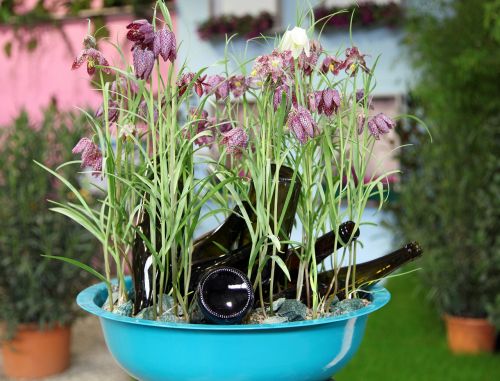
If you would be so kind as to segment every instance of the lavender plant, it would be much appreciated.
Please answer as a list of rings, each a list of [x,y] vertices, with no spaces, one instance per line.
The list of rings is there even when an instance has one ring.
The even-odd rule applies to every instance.
[[[86,59],[89,74],[97,73],[103,97],[103,106],[94,116],[87,114],[95,135],[83,138],[73,150],[82,156],[81,164],[106,183],[99,209],[92,209],[70,183],[56,171],[48,169],[73,191],[78,202],[55,206],[54,210],[71,218],[89,230],[103,245],[105,274],[88,269],[105,282],[112,295],[112,278],[117,277],[120,304],[129,298],[124,280],[126,271],[134,272],[129,254],[137,236],[152,254],[153,319],[164,311],[163,294],[168,292],[189,321],[189,290],[195,229],[207,218],[217,213],[227,213],[235,204],[245,222],[251,240],[251,249],[248,261],[248,274],[262,305],[273,302],[274,280],[278,271],[297,284],[297,299],[305,288],[315,318],[327,310],[329,296],[335,295],[339,285],[334,277],[328,295],[319,296],[314,243],[321,234],[336,229],[346,218],[355,221],[356,227],[362,224],[362,214],[369,198],[375,194],[384,202],[383,179],[392,173],[367,176],[367,170],[374,144],[394,126],[394,121],[383,114],[370,117],[373,68],[369,68],[364,55],[353,45],[342,54],[328,53],[314,37],[315,19],[308,30],[297,27],[269,41],[275,45],[272,51],[253,60],[250,76],[245,74],[246,62],[239,65],[240,70],[229,73],[227,61],[222,74],[207,76],[204,69],[194,73],[183,64],[175,71],[177,47],[168,9],[158,1],[152,24],[143,19],[129,24],[127,36],[133,43],[133,65],[124,61],[122,67],[110,67],[91,36],[85,37],[84,50],[72,66],[77,69]],[[291,196],[290,190],[282,210],[277,206],[279,175],[282,166],[293,170],[292,183],[301,188],[296,215],[301,224],[301,242],[294,242],[283,231],[283,221]],[[347,298],[355,295],[356,242],[351,239],[345,251],[332,257],[332,265],[337,270],[345,255],[349,258],[350,272],[345,285]],[[195,172],[195,158],[205,146],[219,147],[220,155],[215,159],[202,157],[214,169],[210,175],[198,179]],[[282,255],[285,245],[295,245],[300,263],[297,279],[292,279]],[[116,80],[109,84],[104,81],[103,72],[113,72]],[[219,207],[206,213],[203,207],[209,199]],[[271,272],[270,283],[263,282],[263,271]],[[147,230],[139,226],[145,221],[149,222]],[[108,309],[113,310],[114,303],[111,297]],[[188,116],[184,119],[180,116],[183,109]],[[163,21],[156,17],[159,8]]]

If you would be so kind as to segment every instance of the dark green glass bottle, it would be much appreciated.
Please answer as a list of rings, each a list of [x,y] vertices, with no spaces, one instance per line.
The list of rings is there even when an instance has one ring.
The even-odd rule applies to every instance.
[[[369,290],[374,284],[405,264],[416,259],[422,255],[423,251],[417,242],[411,242],[397,250],[376,259],[356,265],[355,282],[354,287],[357,289]],[[318,292],[321,297],[334,292],[330,287],[335,273],[334,269],[318,273]],[[337,278],[337,284],[338,286],[336,294],[339,299],[343,299],[346,297],[345,292],[346,281],[348,274],[348,266],[338,269]],[[288,298],[296,298],[297,289],[295,285],[291,284],[287,289],[275,295],[275,298],[283,297]],[[304,289],[301,300],[306,302],[306,293]],[[351,268],[350,277],[354,276]]]
[[[251,244],[251,237],[245,221],[241,216],[240,210],[236,207],[223,224],[194,241],[190,282],[189,290],[195,290],[200,278],[205,271],[223,265],[234,267],[246,273],[250,256]],[[289,240],[295,217],[301,187],[299,178],[293,179],[293,170],[285,166],[281,166],[279,170],[277,196],[277,215],[281,217],[284,212],[283,220],[278,237],[281,241]],[[132,253],[133,275],[135,294],[134,311],[138,311],[152,304],[151,285],[152,274],[150,274],[151,254],[138,233],[134,242]],[[144,214],[143,219],[138,227],[147,238],[150,232],[148,214]],[[251,206],[245,203],[246,211],[252,222],[256,224],[256,217]],[[252,188],[249,195],[250,201],[255,200],[255,194]],[[274,176],[276,166],[272,165],[271,172]],[[283,244],[284,251],[288,251],[288,245]],[[170,288],[172,284],[165,284],[166,289]]]

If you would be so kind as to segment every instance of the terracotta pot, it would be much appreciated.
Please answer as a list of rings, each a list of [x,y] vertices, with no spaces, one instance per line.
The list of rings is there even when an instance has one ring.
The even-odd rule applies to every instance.
[[[446,315],[445,316],[445,320],[447,328],[447,333],[448,345],[452,352],[457,353],[476,354],[482,352],[493,352],[495,345],[495,328],[486,319],[474,318],[468,318]]]
[[[61,372],[68,368],[70,360],[70,326],[57,326],[51,329],[41,330],[36,326],[32,325],[22,325],[17,328],[16,336],[11,340],[2,341],[3,368],[6,375],[11,378],[35,379],[44,377]]]

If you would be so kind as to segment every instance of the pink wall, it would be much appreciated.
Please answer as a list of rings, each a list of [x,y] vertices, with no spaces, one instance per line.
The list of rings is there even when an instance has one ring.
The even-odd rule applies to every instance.
[[[12,27],[0,24],[0,85],[2,90],[0,94],[0,125],[5,125],[18,115],[21,109],[26,109],[35,120],[40,118],[42,109],[55,97],[59,106],[63,109],[72,109],[89,106],[95,108],[100,104],[101,98],[99,94],[91,85],[91,79],[88,75],[84,66],[72,72],[71,66],[74,59],[82,47],[82,41],[87,31],[87,21],[82,19],[63,20],[61,27],[57,28],[49,24],[41,25],[31,29],[14,31]],[[126,39],[126,26],[135,16],[127,14],[107,17],[106,25],[110,33],[110,41],[120,45],[131,63],[130,43]],[[121,66],[118,55],[109,43],[102,41],[99,46],[112,66]],[[16,32],[25,42],[35,35],[38,43],[36,48],[30,53],[25,47],[21,48],[14,36]],[[3,49],[6,43],[14,40],[11,57],[7,57]]]

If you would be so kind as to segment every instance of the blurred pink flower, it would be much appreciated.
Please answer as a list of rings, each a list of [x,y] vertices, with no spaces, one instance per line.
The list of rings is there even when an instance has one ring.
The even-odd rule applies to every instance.
[[[292,131],[300,142],[300,143],[305,144],[309,139],[314,137],[317,132],[317,126],[310,112],[302,106],[298,106],[297,108],[294,108],[290,111],[287,123],[288,128]]]
[[[117,121],[119,116],[119,104],[115,101],[111,99],[108,102],[108,121],[109,123],[113,123]],[[104,106],[102,105],[96,110],[95,114],[95,118],[99,118],[104,116]]]
[[[229,86],[232,93],[235,98],[237,98],[241,96],[245,93],[248,88],[248,82],[244,75],[236,75],[229,78]]]
[[[285,96],[285,101],[288,103],[291,97],[291,90],[289,86],[285,84],[283,84],[276,87],[273,98],[273,102],[274,110],[276,111],[279,107],[281,103],[283,98],[283,93]]]
[[[227,152],[231,154],[241,154],[241,150],[247,147],[248,141],[248,135],[240,126],[222,134],[223,137],[220,143],[227,146]]]
[[[73,154],[81,154],[82,162],[81,167],[91,167],[93,170],[93,175],[98,176],[102,171],[102,154],[99,147],[88,138],[81,138],[72,151]]]
[[[207,94],[214,93],[217,100],[224,99],[228,97],[230,88],[229,87],[229,82],[223,77],[219,75],[214,75],[207,78],[203,85]]]
[[[357,115],[357,131],[360,136],[363,132],[366,121],[366,117],[364,113],[362,112]]]
[[[368,127],[371,134],[378,140],[380,139],[380,135],[386,134],[390,132],[390,130],[397,124],[393,120],[382,113],[379,113],[371,119],[368,123]]]

